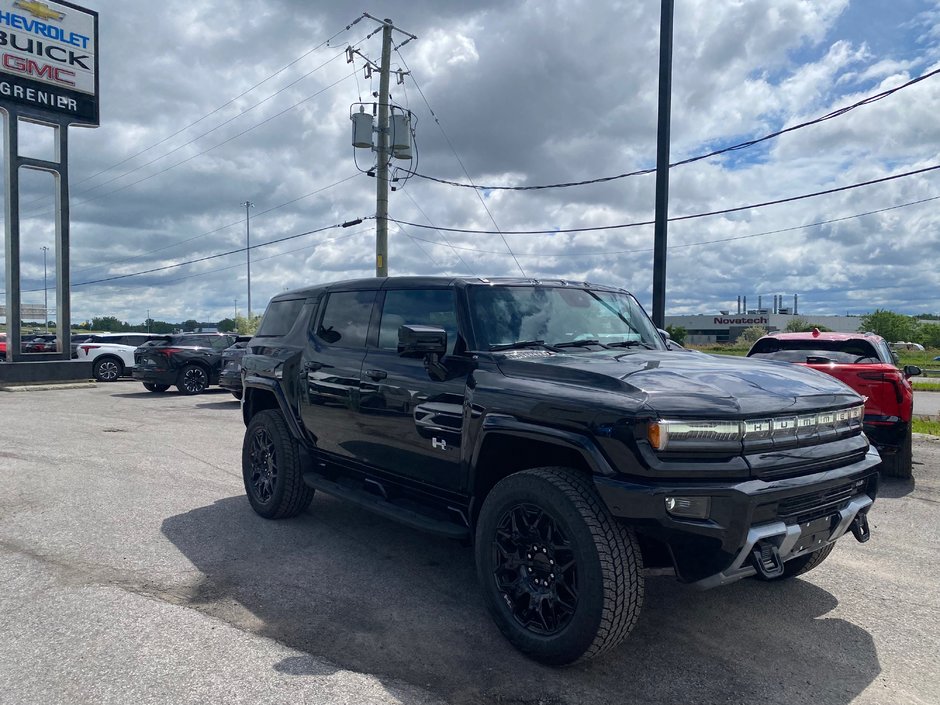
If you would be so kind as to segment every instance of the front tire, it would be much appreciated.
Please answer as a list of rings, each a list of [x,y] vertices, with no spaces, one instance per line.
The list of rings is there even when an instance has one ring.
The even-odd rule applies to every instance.
[[[163,393],[169,389],[170,385],[144,382],[143,385],[145,389],[151,392],[156,393]]]
[[[273,410],[264,410],[255,415],[249,423],[244,437],[242,453],[242,465],[244,485],[251,506],[260,516],[270,519],[279,519],[297,516],[308,507],[314,495],[314,489],[304,484],[297,441],[292,437],[280,412]]]
[[[208,375],[205,369],[199,365],[195,364],[188,364],[182,368],[179,373],[176,386],[180,394],[187,395],[193,395],[203,393],[209,385]]]
[[[902,441],[896,453],[884,456],[880,469],[883,476],[902,479],[908,479],[912,477],[912,466],[913,462],[912,445],[912,430],[909,424]]]
[[[504,636],[521,651],[536,660],[551,665],[564,665],[599,655],[620,643],[636,624],[643,598],[642,562],[637,542],[631,531],[614,519],[598,496],[591,479],[572,469],[551,467],[523,471],[504,478],[491,490],[481,509],[476,532],[476,564],[487,607]]]
[[[124,365],[120,360],[110,357],[102,357],[95,360],[93,364],[93,375],[96,381],[101,382],[115,382],[124,372]]]

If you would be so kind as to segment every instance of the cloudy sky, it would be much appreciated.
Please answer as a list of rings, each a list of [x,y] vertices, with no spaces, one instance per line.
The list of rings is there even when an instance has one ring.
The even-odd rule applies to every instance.
[[[375,162],[371,151],[351,148],[349,110],[378,90],[378,77],[366,78],[363,58],[347,64],[347,45],[379,63],[382,34],[370,18],[347,27],[365,11],[417,36],[392,54],[393,68],[411,70],[400,86],[393,80],[392,101],[415,115],[416,160],[392,162],[401,170],[390,204],[389,224],[389,273],[564,278],[625,286],[651,309],[653,226],[654,194],[653,174],[599,180],[655,166],[660,2],[653,0],[622,2],[552,1],[314,3],[296,0],[87,1],[100,15],[100,128],[70,130],[73,322],[110,314],[125,320],[214,320],[247,310],[245,207],[250,199],[252,309],[258,314],[271,296],[285,289],[375,273],[375,180],[365,173]],[[800,298],[801,313],[863,313],[882,307],[906,313],[940,312],[940,169],[764,207],[760,204],[846,187],[940,165],[940,80],[938,74],[827,120],[718,156],[672,168],[668,244],[666,315],[735,309],[737,296]],[[806,123],[940,69],[940,2],[925,0],[675,0],[671,160],[676,163]],[[42,303],[43,245],[53,247],[52,177],[30,171],[21,177],[23,303]],[[42,157],[51,149],[47,130],[29,130],[21,150]],[[54,293],[54,251],[48,253],[49,291]],[[591,181],[576,186],[536,189],[519,188]],[[359,217],[363,224],[343,229],[332,227]],[[681,219],[730,208],[730,213]],[[468,189],[434,179],[480,186]]]

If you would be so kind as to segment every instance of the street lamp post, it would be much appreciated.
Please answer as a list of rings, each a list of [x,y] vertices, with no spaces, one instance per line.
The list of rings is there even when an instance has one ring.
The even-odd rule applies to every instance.
[[[246,239],[247,285],[247,301],[248,319],[250,322],[252,316],[251,307],[251,289],[250,248],[250,222],[249,209],[255,205],[251,202],[246,200],[242,205],[246,208]]]
[[[46,333],[49,333],[48,320],[48,309],[47,286],[47,252],[49,248],[46,246],[41,247],[43,253],[44,279],[44,328]]]

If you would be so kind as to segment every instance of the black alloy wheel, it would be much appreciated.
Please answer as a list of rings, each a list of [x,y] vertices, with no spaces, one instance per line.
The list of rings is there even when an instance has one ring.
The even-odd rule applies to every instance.
[[[205,369],[199,365],[195,364],[188,364],[180,372],[178,377],[177,388],[180,393],[186,395],[192,395],[203,393],[209,385],[208,375]]]
[[[567,626],[578,606],[578,574],[577,561],[570,541],[557,520],[536,505],[521,502],[505,511],[497,522],[496,536],[492,542],[493,577],[516,622],[522,627],[536,634],[551,635],[557,633]]]
[[[276,410],[265,410],[254,416],[247,426],[242,449],[242,468],[244,485],[248,499],[254,510],[263,517],[273,519],[292,517],[302,513],[310,503],[315,491],[303,482],[301,461],[297,441],[292,437],[282,416]]]
[[[97,359],[93,365],[93,374],[95,379],[100,382],[112,382],[117,380],[123,373],[123,365],[119,360],[109,357]]]
[[[544,467],[517,472],[502,479],[489,491],[480,510],[476,528],[475,555],[478,576],[488,610],[504,636],[521,651],[536,660],[549,665],[564,665],[599,655],[621,643],[636,623],[643,600],[642,556],[633,532],[614,518],[598,494],[591,477],[574,468]]]

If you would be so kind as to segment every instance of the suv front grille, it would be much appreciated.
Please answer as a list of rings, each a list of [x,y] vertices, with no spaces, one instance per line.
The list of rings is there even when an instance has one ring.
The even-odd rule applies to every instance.
[[[865,481],[849,483],[828,489],[793,497],[780,502],[777,507],[777,516],[786,523],[790,524],[801,523],[833,515],[848,504],[849,500],[861,491]]]

